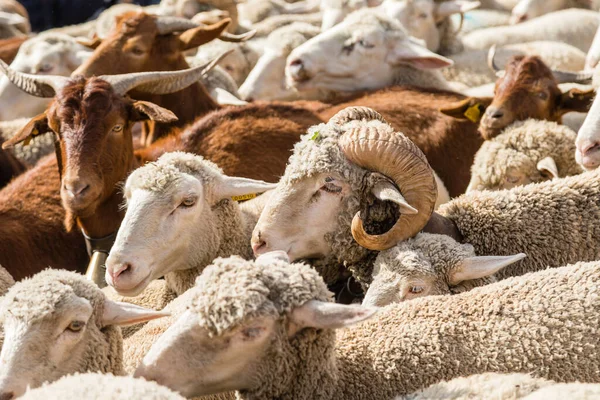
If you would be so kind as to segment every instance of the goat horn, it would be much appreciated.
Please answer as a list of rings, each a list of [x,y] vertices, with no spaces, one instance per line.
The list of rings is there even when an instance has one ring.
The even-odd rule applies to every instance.
[[[358,106],[356,107],[348,107],[340,111],[330,118],[328,124],[330,125],[341,126],[346,123],[350,121],[357,120],[378,120],[384,123],[388,123],[379,113],[372,109],[367,107],[362,107]]]
[[[48,98],[54,97],[57,92],[69,82],[69,77],[50,75],[36,75],[19,72],[12,69],[4,62],[0,59],[0,68],[5,74],[9,80],[23,91],[34,96]]]
[[[143,92],[153,94],[164,94],[176,92],[185,88],[197,81],[201,77],[209,72],[221,60],[234,50],[230,50],[223,53],[211,61],[197,67],[184,70],[163,72],[146,72],[117,75],[110,75],[98,77],[110,83],[116,93],[123,95],[133,89]]]
[[[487,63],[489,68],[499,77],[504,71],[498,67],[495,61],[496,49],[496,44],[492,45],[488,52],[487,59]]]
[[[252,30],[242,34],[236,35],[223,31],[219,37],[220,40],[228,42],[243,42],[248,40],[255,36],[257,32],[256,30]]]
[[[196,28],[200,25],[187,19],[178,17],[166,16],[161,16],[156,18],[156,26],[159,34],[164,35],[176,32],[180,32],[195,28]]]
[[[394,131],[389,127],[372,127],[363,125],[348,130],[340,136],[339,144],[341,149],[349,161],[363,168],[380,173],[390,178],[400,190],[405,201],[418,212],[412,215],[402,214],[395,224],[388,232],[378,235],[370,234],[365,231],[364,224],[359,211],[353,218],[351,230],[354,238],[358,244],[371,250],[384,250],[392,247],[399,242],[415,235],[426,225],[433,212],[437,196],[437,188],[433,172],[425,156],[417,146],[402,134]],[[343,110],[332,118],[333,122],[342,121],[349,122],[351,115],[361,115],[380,116],[376,120],[383,120],[379,114],[374,111],[364,107],[357,107]]]
[[[558,83],[582,83],[580,84],[590,83],[593,77],[594,71],[571,72],[567,71],[556,70],[552,70],[553,75],[555,79],[556,79]]]

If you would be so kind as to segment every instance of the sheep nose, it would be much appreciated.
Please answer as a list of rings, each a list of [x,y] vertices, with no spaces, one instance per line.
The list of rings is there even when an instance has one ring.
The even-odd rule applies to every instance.
[[[500,119],[504,116],[504,112],[500,109],[495,107],[488,107],[486,111],[486,113],[489,118],[496,119]]]
[[[255,256],[257,256],[266,252],[267,252],[267,244],[265,240],[263,239],[260,231],[258,231],[258,232],[254,234],[251,240],[252,249]]]
[[[128,281],[133,273],[134,269],[133,264],[128,262],[118,264],[114,265],[107,265],[106,275],[106,279],[108,283],[116,289],[120,289],[125,290],[130,289],[125,281]]]
[[[291,60],[288,67],[290,73],[290,77],[294,80],[299,82],[308,80],[309,78],[304,62],[300,58],[296,58]]]
[[[0,400],[11,400],[15,397],[13,392],[3,392],[5,393],[0,393]]]

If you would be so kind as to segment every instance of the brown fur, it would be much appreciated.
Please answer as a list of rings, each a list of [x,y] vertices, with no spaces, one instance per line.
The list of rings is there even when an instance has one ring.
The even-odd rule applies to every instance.
[[[96,49],[90,58],[77,69],[74,74],[79,74],[89,77],[95,75],[110,75],[136,72],[181,70],[190,68],[183,55],[184,50],[197,47],[217,37],[220,32],[226,28],[227,24],[208,35],[200,29],[192,29],[180,34],[159,35],[156,26],[156,16],[146,14],[142,12],[129,12],[119,16],[115,29]],[[172,111],[180,119],[172,124],[148,124],[144,129],[145,142],[148,144],[169,132],[171,127],[182,127],[193,122],[196,118],[220,107],[200,83],[196,83],[176,93],[161,95],[151,95],[134,91],[130,94],[134,98],[151,102]]]
[[[28,37],[12,37],[14,38],[4,39],[0,40],[0,59],[8,64],[12,63],[24,41],[28,40]]]
[[[25,171],[26,167],[11,153],[8,151],[0,149],[0,188],[2,188],[13,178]]]
[[[0,262],[15,279],[19,280],[32,275],[48,267],[59,268],[83,272],[87,256],[82,235],[76,231],[67,233],[62,224],[65,213],[60,201],[58,169],[54,155],[49,155],[40,161],[37,166],[23,174],[14,180],[0,192]]]

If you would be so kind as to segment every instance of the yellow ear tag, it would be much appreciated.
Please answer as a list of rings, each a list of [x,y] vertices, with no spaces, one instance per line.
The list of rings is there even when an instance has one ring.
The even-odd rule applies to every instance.
[[[253,193],[254,194],[249,194],[237,196],[233,196],[231,197],[233,201],[243,201],[252,199],[257,197],[257,194]]]
[[[479,103],[476,104],[470,107],[465,111],[464,116],[472,122],[474,123],[478,123],[480,121],[482,112],[481,112]]]
[[[23,147],[28,146],[30,143],[32,139],[29,135],[23,142]]]

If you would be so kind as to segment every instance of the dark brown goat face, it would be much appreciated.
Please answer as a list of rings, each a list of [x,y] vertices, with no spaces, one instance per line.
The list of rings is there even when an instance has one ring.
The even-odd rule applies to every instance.
[[[134,101],[115,92],[110,84],[102,79],[77,77],[59,91],[47,111],[31,120],[16,136],[15,143],[46,132],[54,132],[58,142],[56,148],[61,176],[61,197],[67,213],[66,227],[71,229],[76,218],[85,218],[93,214],[99,205],[112,195],[118,183],[124,180],[133,166],[133,146],[131,129],[135,122],[148,119],[169,122],[176,120],[175,116],[169,111],[147,102]]]
[[[186,30],[182,33],[169,33],[161,34],[157,22],[158,17],[140,12],[129,12],[121,15],[117,20],[116,26],[112,33],[99,44],[92,55],[72,74],[87,76],[106,74],[120,74],[147,71],[160,71],[189,68],[182,53],[206,43],[218,37],[227,27],[231,20],[227,19],[210,26],[203,26]]]
[[[563,114],[573,111],[587,112],[595,95],[594,90],[586,91],[572,89],[563,93],[560,89],[552,71],[537,56],[514,56],[507,65],[503,76],[496,81],[494,98],[469,98],[453,107],[441,111],[446,114],[458,118],[467,118],[480,123],[479,130],[483,137],[488,140],[500,134],[503,129],[514,122],[529,119],[535,119],[561,122]]]

